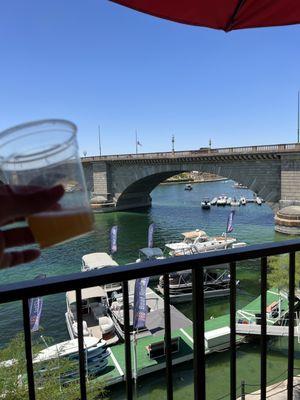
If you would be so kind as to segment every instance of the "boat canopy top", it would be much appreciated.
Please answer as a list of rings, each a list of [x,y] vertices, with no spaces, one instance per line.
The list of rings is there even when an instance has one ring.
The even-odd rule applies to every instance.
[[[196,229],[195,231],[185,232],[182,233],[185,239],[194,239],[200,237],[207,237],[207,236],[206,232],[202,230]]]
[[[159,257],[163,256],[163,252],[160,248],[156,247],[153,248],[147,247],[139,250],[139,252],[143,254],[145,257],[150,258],[155,257]]]
[[[106,293],[104,289],[103,288],[99,286],[89,288],[85,288],[81,290],[82,300],[86,300],[92,298],[106,297]],[[66,294],[67,300],[69,304],[77,303],[76,302],[76,291],[74,290],[72,291],[68,291]]]
[[[103,252],[99,252],[97,253],[93,253],[87,254],[82,257],[82,261],[83,265],[86,269],[98,269],[109,266],[118,266],[118,265],[112,258],[109,254]]]

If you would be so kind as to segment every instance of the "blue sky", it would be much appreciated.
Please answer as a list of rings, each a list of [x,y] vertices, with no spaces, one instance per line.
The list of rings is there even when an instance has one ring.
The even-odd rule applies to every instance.
[[[220,31],[182,25],[141,14],[104,0],[10,0],[1,3],[0,24],[0,130],[30,120],[52,117],[69,119],[78,124],[80,151],[93,155],[98,153],[98,124],[101,125],[103,154],[131,152],[135,150],[134,131],[138,130],[139,139],[142,144],[140,151],[163,151],[171,149],[171,135],[175,134],[177,150],[192,149],[206,146],[210,137],[214,147],[293,142],[296,138],[297,120],[297,91],[300,87],[300,26],[236,31],[226,34]]]

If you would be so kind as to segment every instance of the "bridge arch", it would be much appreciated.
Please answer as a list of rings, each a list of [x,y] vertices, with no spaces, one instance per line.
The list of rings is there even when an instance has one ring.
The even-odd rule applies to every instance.
[[[274,208],[277,204],[280,198],[280,164],[275,162],[271,163],[267,169],[265,160],[257,160],[256,162],[238,159],[237,161],[209,163],[205,162],[171,163],[155,163],[148,165],[137,165],[133,164],[124,166],[120,165],[111,168],[114,197],[115,202],[118,209],[124,209],[142,207],[151,205],[151,196],[150,194],[155,187],[168,178],[182,172],[188,172],[195,171],[212,173],[233,180],[246,186],[262,197]]]

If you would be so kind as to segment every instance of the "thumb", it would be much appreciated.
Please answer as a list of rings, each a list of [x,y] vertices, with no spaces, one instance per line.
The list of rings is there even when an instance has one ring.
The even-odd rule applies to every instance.
[[[22,193],[22,192],[15,193],[11,192],[11,196],[10,209],[11,211],[10,216],[14,218],[24,217],[50,209],[64,194],[64,189],[62,185],[58,185],[49,189],[35,188],[31,193],[29,187],[26,192]]]

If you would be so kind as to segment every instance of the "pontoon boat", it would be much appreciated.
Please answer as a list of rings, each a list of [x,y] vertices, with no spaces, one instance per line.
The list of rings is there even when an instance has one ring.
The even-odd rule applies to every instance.
[[[221,236],[209,238],[205,232],[198,230],[194,230],[196,231],[182,233],[185,239],[181,242],[175,243],[169,243],[165,245],[169,256],[189,255],[204,252],[225,249],[229,248],[237,239],[227,236]]]
[[[204,298],[210,298],[221,297],[229,295],[230,291],[230,276],[227,267],[221,272],[216,269],[216,266],[204,268]],[[190,269],[169,274],[169,281],[170,303],[177,303],[189,301],[192,299],[192,273]],[[164,279],[162,275],[159,279],[159,283],[157,289],[160,293],[164,294]],[[240,281],[236,281],[236,285],[238,285]]]
[[[99,286],[82,289],[81,293],[82,299],[83,332],[83,336],[91,336],[99,339],[104,339],[108,345],[111,345],[117,343],[119,339],[116,333],[114,324],[107,312],[108,308],[108,299],[107,294],[103,288]],[[68,291],[66,295],[67,312],[65,314],[67,328],[71,339],[78,337],[77,313],[76,298],[76,291]]]
[[[113,260],[111,256],[106,253],[99,252],[97,253],[91,253],[87,254],[82,257],[82,265],[81,269],[83,272],[92,270],[105,268],[109,266],[118,266],[118,264]],[[103,288],[107,295],[110,300],[112,292],[119,292],[122,290],[122,286],[120,282],[114,282],[116,283],[111,283],[103,285]]]

